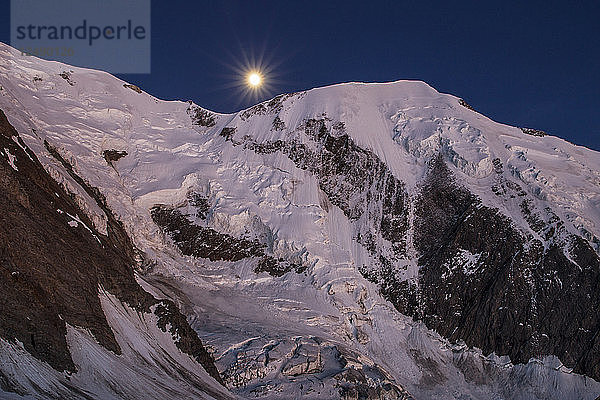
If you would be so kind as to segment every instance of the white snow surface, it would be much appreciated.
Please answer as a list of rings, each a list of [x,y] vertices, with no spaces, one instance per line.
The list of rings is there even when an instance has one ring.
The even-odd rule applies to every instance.
[[[361,365],[377,365],[417,399],[594,399],[600,392],[600,383],[569,372],[554,356],[515,366],[505,357],[483,356],[479,350],[451,344],[421,324],[398,313],[356,269],[370,255],[352,239],[350,223],[340,209],[328,203],[315,178],[280,153],[260,155],[227,142],[219,134],[224,127],[237,127],[235,138],[250,134],[257,142],[304,134],[295,130],[304,120],[325,115],[333,121],[342,121],[355,144],[374,152],[413,194],[426,171],[428,159],[441,150],[464,185],[478,195],[484,203],[510,215],[520,215],[513,204],[490,193],[490,186],[497,177],[492,160],[501,160],[505,178],[519,183],[534,199],[539,210],[548,206],[570,223],[566,228],[575,233],[585,230],[600,237],[600,153],[553,136],[534,137],[461,106],[456,96],[442,94],[421,81],[401,81],[383,84],[345,83],[286,96],[277,112],[213,114],[217,123],[211,127],[194,126],[188,112],[189,102],[164,101],[122,86],[126,83],[106,73],[28,57],[0,43],[0,108],[53,177],[73,193],[100,232],[107,231],[103,214],[44,148],[44,140],[55,146],[81,176],[100,190],[139,248],[157,265],[149,271],[140,271],[139,283],[154,295],[175,299],[205,343],[213,349],[221,373],[239,362],[239,349],[251,347],[264,356],[265,348],[276,343],[284,360],[293,342],[315,338],[360,356]],[[263,235],[280,254],[303,254],[310,266],[305,274],[289,273],[280,278],[254,273],[250,262],[212,262],[182,256],[151,220],[149,208],[158,203],[185,207],[189,191],[205,194],[212,204],[207,222],[216,230],[234,235]],[[281,398],[330,398],[336,391],[312,392],[310,373],[291,379],[279,370],[266,369],[258,374],[247,373],[244,385],[229,388],[240,397]],[[68,336],[73,343],[85,343],[86,352],[73,350],[74,358],[87,367],[75,376],[83,386],[86,379],[99,384],[91,393],[101,399],[103,387],[99,375],[123,385],[136,379],[140,365],[128,364],[127,374],[107,374],[110,356],[85,333],[70,327]],[[153,329],[106,294],[102,303],[120,342],[144,344],[143,332]],[[57,374],[26,354],[19,347],[2,342],[1,362],[26,360],[31,369],[18,369],[14,374],[35,374],[34,382],[54,382]],[[103,150],[127,151],[128,155],[109,166],[102,156]],[[456,267],[468,270],[477,255],[463,253]],[[416,274],[416,263],[408,259],[407,279]],[[275,115],[282,120],[287,129],[273,130]],[[58,74],[70,70],[72,86]],[[138,398],[170,398],[164,396],[139,394]],[[526,222],[515,218],[521,229],[529,230]],[[171,345],[167,339],[152,349]],[[260,361],[247,368],[260,371]],[[176,360],[192,371],[186,360]],[[150,371],[139,379],[148,382]]]

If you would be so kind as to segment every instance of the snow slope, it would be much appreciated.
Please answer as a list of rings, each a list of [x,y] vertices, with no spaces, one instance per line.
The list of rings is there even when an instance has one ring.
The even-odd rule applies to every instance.
[[[337,398],[347,366],[376,374],[375,382],[392,382],[416,398],[593,399],[600,393],[600,384],[589,378],[571,373],[555,356],[532,360],[527,365],[512,365],[507,357],[485,356],[476,349],[450,343],[411,318],[399,314],[360,273],[358,267],[371,261],[371,255],[353,239],[353,229],[347,216],[327,199],[315,177],[280,152],[261,154],[239,145],[244,137],[256,143],[293,139],[309,143],[300,126],[309,118],[325,118],[332,127],[341,120],[348,135],[360,147],[372,151],[406,187],[409,195],[416,193],[431,158],[441,151],[459,178],[485,204],[513,217],[520,229],[536,235],[521,216],[516,202],[493,195],[489,189],[497,178],[494,159],[500,159],[505,179],[519,183],[534,199],[537,210],[549,207],[567,222],[567,231],[583,235],[598,248],[593,238],[600,235],[600,154],[552,136],[539,137],[527,135],[517,128],[499,124],[461,105],[457,97],[440,93],[423,82],[404,81],[382,84],[347,83],[283,96],[234,114],[216,114],[188,102],[164,101],[125,86],[124,82],[106,73],[21,56],[16,50],[0,43],[0,107],[51,175],[73,192],[99,231],[106,230],[106,222],[92,200],[77,186],[43,146],[46,139],[90,185],[99,188],[137,246],[151,262],[139,266],[139,282],[148,292],[176,300],[204,342],[213,347],[218,367],[232,391],[244,397],[279,398]],[[300,258],[307,271],[275,277],[263,272],[255,274],[253,261],[213,261],[184,256],[153,221],[149,209],[160,203],[194,213],[188,194],[198,193],[208,200],[208,218],[197,222],[229,236],[259,238],[277,258]],[[129,337],[148,327],[118,326],[123,323],[140,323],[129,318],[110,320],[112,328]],[[403,279],[414,279],[418,271],[413,248],[409,242]],[[69,332],[71,343],[83,343],[100,357],[108,357],[75,328]],[[80,353],[82,365],[90,365],[77,379],[95,381],[95,362]],[[20,350],[3,342],[2,359],[30,359]],[[125,151],[128,155],[109,164],[102,155],[105,150]],[[35,381],[57,379],[47,367]],[[35,374],[30,370],[15,370],[16,377]],[[232,128],[231,141],[222,136],[223,128]],[[131,366],[131,379],[136,379],[137,366]],[[336,365],[340,353],[348,364]],[[117,307],[106,314],[128,312]],[[93,394],[102,398],[101,388]]]
[[[157,326],[155,314],[142,314],[124,305],[115,297],[106,292],[102,292],[101,299],[104,311],[124,353],[118,356],[106,350],[96,342],[89,332],[76,327],[68,326],[67,340],[78,371],[74,374],[59,372],[28,354],[20,344],[9,343],[4,340],[0,341],[0,365],[7,384],[13,387],[12,393],[0,391],[0,398],[50,398],[73,399],[85,398],[106,399],[138,398],[143,399],[195,399],[234,398],[191,359],[176,348],[170,333],[161,331]]]

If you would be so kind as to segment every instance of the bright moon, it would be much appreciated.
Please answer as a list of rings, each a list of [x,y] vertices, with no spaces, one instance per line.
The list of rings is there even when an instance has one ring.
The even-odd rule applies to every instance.
[[[261,75],[256,72],[254,72],[249,74],[247,80],[248,80],[248,84],[252,87],[257,87],[261,85],[262,79]]]

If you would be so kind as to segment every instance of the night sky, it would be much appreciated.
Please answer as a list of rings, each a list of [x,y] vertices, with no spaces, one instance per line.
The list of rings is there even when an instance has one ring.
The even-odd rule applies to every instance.
[[[278,94],[348,81],[379,82],[407,79],[424,80],[439,91],[462,97],[478,111],[499,122],[544,130],[578,144],[600,150],[600,128],[598,123],[600,106],[600,2],[507,1],[497,2],[465,1],[455,2],[345,1],[152,1],[152,73],[148,75],[120,75],[159,98],[189,100],[215,111],[232,112]],[[236,83],[236,70],[259,60],[272,71],[266,77],[271,91],[258,98],[246,98]],[[0,14],[0,41],[9,43],[8,2],[4,1]]]

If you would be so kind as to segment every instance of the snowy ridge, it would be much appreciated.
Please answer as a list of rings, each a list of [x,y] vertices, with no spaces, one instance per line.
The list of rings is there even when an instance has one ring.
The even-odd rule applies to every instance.
[[[344,132],[359,146],[374,153],[405,186],[410,198],[416,196],[431,158],[441,152],[459,178],[486,205],[509,215],[520,230],[541,238],[524,216],[511,191],[523,190],[533,198],[530,208],[549,221],[552,217],[547,208],[568,222],[566,231],[584,235],[599,250],[594,238],[600,236],[600,154],[552,136],[536,137],[524,134],[520,129],[499,124],[461,105],[457,97],[440,93],[423,82],[401,81],[384,84],[347,83],[278,97],[234,114],[216,114],[188,102],[162,101],[144,92],[138,93],[110,74],[22,56],[15,50],[0,43],[0,108],[52,176],[73,194],[99,231],[107,230],[100,211],[45,149],[44,139],[70,161],[78,173],[105,195],[108,203],[150,264],[138,266],[142,286],[158,297],[172,298],[187,316],[204,343],[213,347],[220,373],[234,376],[228,383],[231,390],[243,397],[286,398],[304,396],[308,398],[339,398],[343,386],[337,374],[351,370],[372,372],[369,384],[391,383],[416,398],[458,399],[468,395],[474,398],[541,399],[547,398],[594,399],[600,392],[599,382],[570,372],[553,356],[514,367],[506,357],[485,356],[478,350],[450,343],[423,325],[399,313],[358,270],[374,261],[374,255],[355,240],[353,222],[325,194],[317,178],[280,152],[260,153],[240,143],[263,144],[291,140],[313,145],[301,127],[309,118],[323,119],[332,132]],[[308,266],[306,273],[273,277],[265,272],[255,273],[253,260],[211,261],[183,255],[153,221],[149,210],[156,204],[171,205],[190,217],[191,221],[227,235],[256,239],[279,258],[301,255]],[[107,296],[102,302],[113,329],[130,338],[157,325],[140,321]],[[89,380],[107,355],[82,333],[72,328],[68,334],[73,343],[85,343],[99,358],[80,362],[92,367],[76,379]],[[414,279],[419,272],[410,228],[405,252],[396,261],[405,266],[401,279]],[[194,218],[197,208],[188,200],[191,194],[201,194],[207,203],[206,219]],[[461,253],[452,267],[470,272],[478,254]],[[4,343],[0,358],[27,359],[23,351]],[[125,151],[128,155],[108,165],[102,155],[105,150]],[[35,366],[50,381],[59,379],[52,369]],[[500,196],[490,191],[492,185],[509,194]],[[348,364],[332,364],[340,353]],[[15,370],[15,376],[32,372]],[[140,372],[134,364],[128,371]],[[60,75],[68,71],[69,81]]]
[[[192,160],[194,156],[207,153],[205,163],[218,157],[226,163],[236,162],[235,155],[214,140],[224,126],[238,128],[237,136],[249,133],[258,141],[278,139],[285,131],[272,129],[274,116],[278,116],[286,127],[296,127],[306,118],[323,115],[345,124],[347,132],[358,145],[371,150],[385,162],[396,176],[412,188],[423,175],[426,163],[432,155],[441,150],[474,191],[487,203],[501,209],[508,207],[489,195],[489,182],[495,178],[493,160],[499,158],[509,179],[515,179],[539,200],[541,208],[548,203],[560,207],[559,211],[579,229],[584,228],[595,236],[600,236],[600,160],[596,152],[552,136],[538,137],[526,135],[519,129],[496,123],[460,105],[456,97],[439,93],[422,82],[402,81],[386,84],[370,84],[350,83],[315,89],[295,95],[284,96],[273,109],[268,110],[269,101],[233,115],[210,114],[215,116],[214,126],[192,126],[203,136],[192,139],[189,103],[160,101],[144,92],[140,94],[124,87],[124,83],[103,72],[80,69],[51,62],[42,62],[44,66],[26,66],[34,62],[3,46],[3,74],[20,79],[17,84],[4,83],[2,98],[19,103],[20,113],[52,108],[57,102],[73,121],[64,127],[64,116],[39,119],[27,129],[29,136],[36,125],[49,141],[55,137],[76,166],[95,166],[99,175],[87,177],[92,184],[104,182],[113,171],[101,172],[97,154],[108,149],[123,149],[133,156],[119,161],[120,179],[134,198],[166,188],[177,187],[203,163],[202,159]],[[64,70],[85,72],[86,78],[71,86],[59,74]],[[23,123],[31,117],[23,115]],[[33,82],[34,75],[42,79]],[[74,81],[77,72],[71,74]]]

